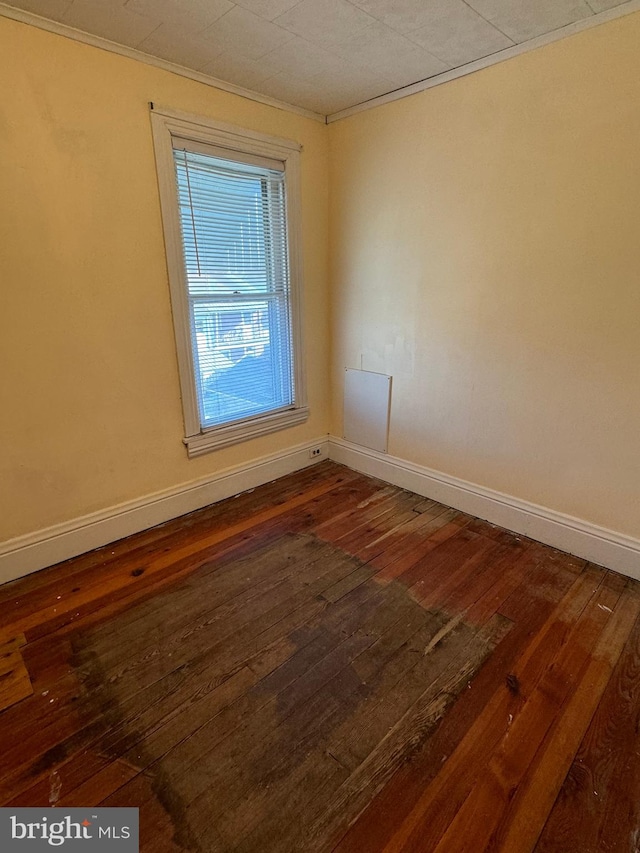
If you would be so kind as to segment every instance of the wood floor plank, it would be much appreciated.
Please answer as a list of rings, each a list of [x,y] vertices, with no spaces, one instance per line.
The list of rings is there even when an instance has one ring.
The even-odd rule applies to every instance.
[[[335,544],[344,536],[348,535],[387,509],[389,502],[395,500],[400,490],[396,486],[384,485],[379,488],[372,494],[365,497],[354,506],[343,508],[341,512],[316,526],[315,531],[317,536],[322,539]]]
[[[549,659],[553,659],[566,640],[577,618],[597,591],[602,581],[594,571],[579,576],[545,625],[522,654],[513,671],[509,683],[500,685],[452,756],[448,757],[434,780],[385,848],[385,853],[400,851],[433,849],[466,800],[499,743],[507,734],[511,721],[523,704],[523,698],[531,694],[544,674]],[[425,835],[428,826],[433,845],[425,847]]]
[[[488,648],[493,647],[508,628],[504,620],[497,618],[493,624],[487,626],[470,645],[463,638],[463,632],[457,635],[461,641],[459,646],[454,642],[455,632],[450,633],[452,644],[447,665],[443,667],[432,666],[429,673],[421,673],[422,692],[416,691],[400,709],[396,703],[395,712],[403,712],[398,722],[386,730],[375,747],[358,766],[342,786],[322,814],[304,834],[315,849],[322,845],[326,837],[332,838],[344,831],[375,793],[384,785],[431,733],[451,702],[488,653]],[[433,653],[435,657],[442,647],[438,646]],[[410,674],[417,675],[417,668]]]
[[[292,659],[290,665],[281,668],[261,684],[261,691],[264,695],[263,704],[260,710],[264,712],[265,708],[264,704],[273,690],[279,690],[279,702],[280,714],[284,713],[292,699],[297,706],[304,703],[304,693],[301,689],[302,682],[298,679],[293,692],[290,688],[294,687],[296,672],[302,673],[313,693],[317,693],[317,684],[314,688],[314,681],[321,685],[324,679],[331,674],[335,665],[342,666],[339,659],[331,662],[331,656],[322,659],[322,651],[330,651],[329,646],[325,645],[312,649],[308,646],[302,649],[302,654],[297,656],[297,660]],[[341,650],[346,650],[345,642],[340,642],[344,633],[348,630],[349,618],[344,616],[336,620],[334,627],[338,635],[334,640],[335,650],[340,651],[335,643],[339,641]],[[355,631],[358,625],[362,624],[360,631],[371,631],[373,627],[367,627],[367,619],[361,624],[362,610],[362,597],[360,596],[358,611],[352,614],[353,623],[350,631]],[[260,761],[264,762],[264,758],[259,759],[266,744],[264,730],[256,756],[250,763],[252,777],[255,778]],[[371,617],[375,622],[376,634],[388,620],[385,612],[376,612],[375,608],[370,611]],[[241,721],[243,712],[241,708],[235,707],[231,711],[230,721],[234,727]],[[325,671],[318,673],[318,665],[309,670],[309,665],[320,653]],[[200,750],[192,750],[193,744],[189,743],[189,748],[196,759],[201,757]],[[317,730],[317,712],[315,716],[311,715],[308,720]],[[280,755],[281,751],[277,738],[273,743],[277,750],[276,755]],[[331,626],[331,620],[326,620],[323,624],[324,629],[329,630]],[[218,737],[223,731],[219,722],[215,725]],[[324,698],[312,700],[322,706],[325,702]],[[272,757],[265,765],[265,771],[274,762]],[[247,704],[248,696],[245,701],[246,710],[251,711],[251,703]],[[216,794],[216,800],[221,796],[221,790],[217,787]],[[206,806],[206,815],[211,816],[211,807]],[[327,671],[325,663],[331,664],[331,668]],[[356,597],[359,591],[354,591],[351,597]],[[288,724],[288,731],[291,735],[291,726]],[[378,593],[374,590],[372,598]],[[338,604],[336,610],[344,605]],[[313,653],[311,658],[307,658],[310,653]],[[322,712],[326,715],[326,709]]]
[[[262,521],[267,521],[309,502],[315,497],[329,493],[341,479],[341,475],[337,475],[328,481],[312,488],[280,505],[274,505],[261,511],[258,516],[238,521],[230,526],[209,533],[176,549],[156,555],[149,561],[140,574],[134,572],[110,578],[109,588],[105,590],[105,579],[94,574],[90,582],[76,593],[72,591],[67,597],[53,603],[47,603],[41,608],[21,616],[12,609],[10,620],[3,625],[3,634],[11,636],[20,629],[23,633],[38,636],[57,625],[62,618],[98,596],[103,599],[107,593],[119,592],[136,583],[137,578],[145,574],[147,578],[169,568],[175,568],[176,563],[189,558],[195,559],[195,564],[199,565],[206,560],[207,550],[236,535],[252,528]]]
[[[133,702],[133,710],[127,711],[135,717],[136,713],[147,708],[151,697],[145,691],[167,678],[171,696],[174,691],[172,673],[177,673],[178,685],[186,678],[198,684],[204,676],[212,689],[272,639],[304,623],[324,609],[323,603],[316,596],[341,577],[354,570],[353,558],[338,554],[333,561],[326,561],[322,564],[320,576],[305,588],[303,578],[299,589],[292,588],[284,597],[266,598],[259,603],[261,612],[243,612],[237,625],[224,624],[214,646],[206,646],[203,658],[195,660],[194,665],[184,672],[179,659],[165,658],[162,664],[147,673],[127,676],[127,670],[122,668],[115,674],[109,685],[119,684],[120,702]],[[112,727],[112,720],[105,714],[101,698],[97,695],[91,718],[79,729],[72,709],[65,715],[55,718],[50,725],[32,734],[28,741],[30,758],[23,760],[24,743],[8,749],[0,759],[0,792],[1,798],[21,780],[27,781],[38,767],[41,756],[46,753],[63,756],[91,745]],[[8,777],[2,768],[7,768],[12,772]],[[122,662],[125,668],[128,662],[126,657]],[[157,697],[153,707],[159,707]]]
[[[432,502],[432,504],[418,512],[414,506],[414,516],[385,537],[385,548],[367,560],[375,563],[380,569],[410,554],[422,555],[428,542],[439,529],[459,518],[461,514],[454,509]],[[463,524],[456,524],[452,529],[456,531]]]
[[[636,619],[635,623],[587,731],[579,746],[575,748],[577,737],[581,732],[580,720],[558,720],[556,738],[560,741],[554,777],[562,786],[535,847],[535,851],[565,851],[569,853],[580,850],[634,851],[638,844],[638,822],[640,818],[640,768],[636,760],[640,751],[638,743],[638,715],[640,711],[640,620]],[[593,706],[592,684],[585,678],[585,707],[580,710],[586,715]],[[538,808],[544,814],[543,802],[541,797]],[[634,588],[626,593],[638,594]]]
[[[21,650],[26,643],[26,639],[23,633],[18,633],[13,636],[6,636],[5,640],[0,645],[0,712],[7,710],[33,694],[32,679],[25,666]]]
[[[438,607],[451,610],[455,595],[461,585],[467,587],[469,577],[476,577],[481,575],[486,564],[492,560],[497,560],[505,551],[505,547],[489,539],[482,537],[480,541],[471,540],[469,553],[459,552],[450,564],[444,563],[436,577],[430,572],[428,577],[420,579],[410,588],[426,608]],[[463,609],[458,607],[458,613]]]
[[[544,554],[536,544],[528,544],[521,547],[509,548],[508,552],[494,560],[487,571],[474,578],[465,586],[457,589],[452,605],[465,610],[467,620],[474,624],[482,624],[496,612],[500,612],[502,606],[522,583],[523,575],[530,572],[544,560]]]
[[[483,850],[497,845],[498,849],[530,849],[543,825],[538,809],[530,808],[534,801],[542,792],[551,799],[545,811],[545,818],[558,792],[554,785],[553,762],[563,763],[556,750],[556,739],[547,736],[558,714],[567,715],[566,704],[572,712],[567,721],[578,736],[576,748],[583,734],[575,717],[576,707],[569,699],[573,696],[582,699],[581,713],[593,713],[594,708],[591,703],[599,698],[595,691],[585,703],[584,686],[593,689],[597,686],[589,676],[594,661],[601,658],[605,647],[630,629],[629,618],[633,621],[637,615],[637,603],[625,601],[620,610],[616,609],[620,593],[604,586],[590,600],[576,621],[564,644],[520,709],[510,716],[508,729],[487,765],[487,772],[477,782],[436,847],[437,853],[459,850],[460,846]],[[522,823],[516,819],[515,831],[506,833],[507,839],[500,839],[500,831],[518,806],[520,797],[530,802],[527,812],[528,847],[525,838]],[[527,783],[527,774],[539,751],[546,749],[548,767],[537,775],[537,784]],[[621,650],[614,644],[606,656]]]
[[[496,686],[503,684],[508,674],[512,672],[523,650],[548,620],[556,604],[563,596],[574,580],[573,574],[558,575],[556,570],[555,602],[548,597],[535,597],[533,593],[546,578],[547,570],[543,563],[537,563],[522,575],[520,584],[512,593],[508,608],[513,627],[497,646],[493,653],[447,713],[436,731],[423,747],[412,756],[412,760],[401,768],[374,799],[362,815],[343,837],[335,839],[336,849],[344,853],[355,853],[362,850],[378,851],[383,849],[416,806],[449,757],[454,753],[471,727],[495,694]]]
[[[159,549],[172,548],[199,535],[199,531],[211,529],[212,524],[219,523],[226,526],[234,519],[247,518],[274,504],[281,504],[306,492],[310,483],[318,484],[340,474],[344,482],[364,482],[365,478],[331,462],[324,462],[266,484],[255,490],[243,493],[230,500],[217,503],[97,549],[64,562],[0,586],[0,623],[9,618],[17,604],[22,603],[30,610],[35,602],[56,600],[59,591],[73,588],[78,580],[82,582],[94,568],[117,567],[120,559],[131,560],[132,556],[138,559]]]
[[[640,841],[640,743],[636,725],[640,708],[640,584],[430,500],[327,462],[0,588],[0,806],[138,806],[143,851],[328,853],[554,851],[636,851]]]

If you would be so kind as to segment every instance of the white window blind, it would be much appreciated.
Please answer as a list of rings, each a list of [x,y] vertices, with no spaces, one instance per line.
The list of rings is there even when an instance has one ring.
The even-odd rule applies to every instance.
[[[296,397],[292,336],[292,320],[287,239],[285,176],[283,164],[263,158],[233,154],[196,144],[190,147],[177,138],[172,141],[182,236],[193,363],[201,428],[206,429],[292,408]]]
[[[302,308],[301,171],[301,147],[298,142],[263,134],[151,104],[151,121],[156,159],[184,425],[183,440],[190,458],[304,423],[309,416],[305,384]]]

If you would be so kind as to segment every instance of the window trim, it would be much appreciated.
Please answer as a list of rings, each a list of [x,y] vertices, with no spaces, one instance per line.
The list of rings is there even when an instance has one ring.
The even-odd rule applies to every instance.
[[[190,458],[224,447],[302,423],[308,418],[302,328],[302,258],[300,160],[301,145],[296,142],[243,129],[224,123],[164,108],[151,104],[151,121],[157,171],[182,402],[185,434],[183,441]],[[174,138],[197,144],[203,143],[227,150],[232,158],[233,153],[267,158],[284,163],[285,177],[287,231],[289,258],[291,321],[295,398],[293,407],[252,417],[231,424],[201,428],[192,351],[185,269],[177,195],[172,142]]]

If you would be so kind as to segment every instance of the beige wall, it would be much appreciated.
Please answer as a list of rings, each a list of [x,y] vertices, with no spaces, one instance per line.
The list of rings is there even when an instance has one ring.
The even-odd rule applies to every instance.
[[[640,14],[635,14],[428,91],[331,125],[331,248],[333,291],[333,432],[341,436],[342,372],[345,366],[391,373],[394,381],[389,453],[631,535],[640,536]]]
[[[640,156],[640,16],[636,14],[467,77],[329,126],[246,100],[148,66],[0,18],[0,495],[0,541],[195,479],[324,434],[329,428],[329,349],[332,344],[333,432],[341,435],[342,371],[346,365],[387,372],[395,377],[390,453],[635,536],[640,536],[640,285]],[[302,141],[306,349],[312,417],[309,424],[189,461],[182,445],[182,418],[147,101]],[[329,332],[327,270],[331,258],[333,283],[332,336]]]
[[[146,65],[0,18],[0,428],[0,541],[182,483],[319,436],[328,431],[327,186],[327,131],[320,123],[243,99]],[[189,461],[182,444],[183,428],[157,186],[148,109],[148,101],[300,141],[303,145],[303,226],[305,265],[305,328],[311,417],[308,424]]]

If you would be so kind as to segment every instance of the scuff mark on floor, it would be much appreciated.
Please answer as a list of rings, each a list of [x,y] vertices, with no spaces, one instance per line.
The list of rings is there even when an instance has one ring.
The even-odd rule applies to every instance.
[[[62,787],[62,782],[57,770],[53,770],[50,775],[50,783],[49,802],[51,806],[55,806],[60,798]]]

